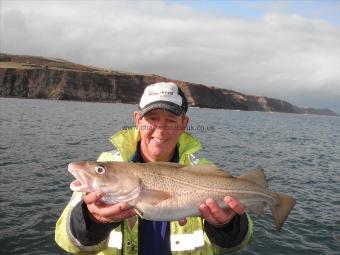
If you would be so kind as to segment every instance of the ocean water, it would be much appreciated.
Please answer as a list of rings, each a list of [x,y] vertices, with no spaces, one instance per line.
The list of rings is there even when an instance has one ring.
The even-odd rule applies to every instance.
[[[279,191],[292,195],[297,199],[297,203],[281,231],[276,231],[268,209],[263,217],[254,217],[254,238],[246,251],[240,254],[339,254],[340,248],[340,118],[336,117],[250,112],[191,108],[189,111],[190,123],[188,130],[201,140],[203,148],[199,156],[211,159],[218,165],[237,175],[249,169],[260,167],[264,168],[271,190]],[[55,223],[70,197],[69,183],[74,179],[67,171],[67,163],[79,160],[95,160],[101,152],[112,149],[109,137],[122,128],[133,125],[132,112],[137,109],[135,105],[42,100],[14,99],[0,98],[0,105],[0,177],[0,254],[66,254],[54,243],[54,233]]]

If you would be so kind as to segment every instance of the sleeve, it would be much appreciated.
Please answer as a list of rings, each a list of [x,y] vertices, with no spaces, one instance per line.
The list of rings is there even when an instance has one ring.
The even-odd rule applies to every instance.
[[[90,217],[83,205],[82,201],[82,194],[74,193],[69,203],[58,220],[56,225],[55,234],[55,242],[64,250],[72,254],[96,253],[106,248],[110,231],[119,225],[119,223],[101,224],[94,222]]]
[[[227,224],[218,228],[210,224],[206,221],[204,221],[204,229],[216,252],[218,254],[244,249],[252,239],[252,234],[253,230],[252,221],[248,214],[244,213],[243,215],[237,215]]]
[[[75,224],[78,224],[78,229],[81,222],[75,223],[71,222],[75,220],[74,218],[72,221],[72,215],[74,211],[76,211],[82,203],[81,202],[83,196],[82,193],[75,192],[72,197],[69,203],[64,210],[57,222],[55,230],[55,240],[58,245],[64,250],[72,254],[94,253],[98,252],[103,249],[107,247],[107,240],[103,240],[103,241],[97,244],[88,246],[81,243],[82,242],[76,238],[79,236],[79,232],[74,234],[72,229]],[[82,216],[78,216],[78,221]],[[85,223],[85,219],[83,219],[83,223]]]
[[[104,241],[109,235],[112,230],[120,225],[120,222],[112,223],[108,224],[104,223],[100,223],[93,220],[88,211],[85,203],[82,202],[77,204],[71,213],[70,222],[70,226],[71,234],[78,240],[81,245],[86,246],[94,246]]]

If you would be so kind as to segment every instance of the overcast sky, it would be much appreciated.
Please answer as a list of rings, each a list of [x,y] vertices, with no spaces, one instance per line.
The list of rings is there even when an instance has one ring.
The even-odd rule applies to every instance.
[[[74,62],[108,68],[116,70],[157,74],[171,78],[235,90],[249,94],[262,95],[282,99],[297,105],[321,108],[327,107],[340,112],[340,1],[284,1],[280,2],[260,1],[173,1],[92,1],[88,0],[68,1],[64,0],[54,1],[32,1],[0,0],[0,10],[1,32],[0,47],[2,53],[21,54],[63,58]]]

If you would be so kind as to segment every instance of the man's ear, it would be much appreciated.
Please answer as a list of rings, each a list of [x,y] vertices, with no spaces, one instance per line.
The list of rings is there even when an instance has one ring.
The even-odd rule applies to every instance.
[[[183,115],[182,118],[182,130],[184,131],[186,129],[189,122],[189,117],[187,115]]]
[[[141,112],[137,111],[135,111],[134,114],[135,124],[137,129],[139,129],[139,125],[142,118],[141,116]]]

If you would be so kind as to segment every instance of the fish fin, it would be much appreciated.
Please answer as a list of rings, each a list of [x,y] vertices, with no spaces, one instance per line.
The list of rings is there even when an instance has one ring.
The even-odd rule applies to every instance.
[[[282,193],[278,192],[273,192],[273,194],[277,197],[278,203],[275,205],[271,206],[271,209],[274,220],[276,227],[277,230],[280,230],[285,221],[296,202],[296,200],[292,197]]]
[[[210,174],[219,175],[227,177],[233,177],[228,171],[220,169],[219,167],[213,164],[200,164],[198,165],[194,165],[183,167],[182,169],[186,171],[190,171],[195,173]]]
[[[142,219],[143,219],[143,213],[139,210],[136,208],[134,210],[138,216]]]
[[[248,208],[258,216],[262,215],[264,211],[264,206],[265,208],[266,204],[265,202],[258,202],[251,204],[246,207]]]
[[[153,205],[157,205],[159,203],[170,198],[171,196],[171,194],[167,192],[157,190],[145,189],[146,190],[142,190],[139,196],[139,201],[149,204]]]
[[[128,218],[128,226],[129,230],[132,230],[135,225],[137,221],[137,216],[133,216],[133,217]]]
[[[268,186],[264,172],[264,170],[262,169],[253,169],[255,170],[251,170],[237,177],[237,178],[244,179],[245,179],[254,183],[264,188],[268,188]]]
[[[167,167],[178,168],[182,168],[183,166],[182,164],[170,162],[149,162],[147,163],[143,163],[143,165],[157,166],[162,167]]]

